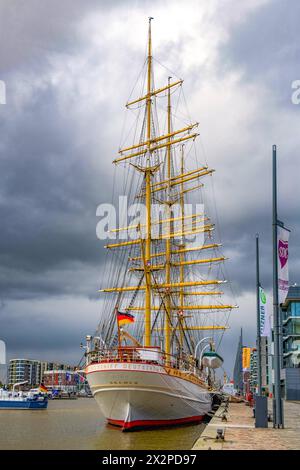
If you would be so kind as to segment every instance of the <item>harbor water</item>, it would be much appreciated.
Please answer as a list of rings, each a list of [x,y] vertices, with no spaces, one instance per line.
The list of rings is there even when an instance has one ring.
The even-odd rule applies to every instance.
[[[0,410],[0,450],[48,449],[67,450],[118,450],[142,449],[149,450],[170,450],[175,449],[189,450],[205,428],[205,424],[182,426],[171,428],[144,430],[133,432],[122,432],[117,428],[107,425],[105,419],[101,417],[97,404],[93,398],[80,398],[76,400],[50,400],[47,410]]]

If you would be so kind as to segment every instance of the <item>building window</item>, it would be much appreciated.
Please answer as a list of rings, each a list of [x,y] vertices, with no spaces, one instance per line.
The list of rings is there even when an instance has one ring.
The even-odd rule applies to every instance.
[[[300,302],[292,302],[291,305],[291,315],[294,316],[300,316]]]

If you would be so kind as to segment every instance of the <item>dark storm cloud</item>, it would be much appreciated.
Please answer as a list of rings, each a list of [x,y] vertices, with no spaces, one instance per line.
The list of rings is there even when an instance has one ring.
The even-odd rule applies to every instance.
[[[70,2],[64,2],[58,13],[58,2],[34,2],[10,2],[2,3],[2,34],[8,33],[7,40],[2,44],[4,63],[6,52],[13,63],[13,69],[7,68],[7,105],[1,107],[0,124],[2,137],[0,167],[1,180],[0,197],[0,215],[2,222],[0,242],[0,259],[2,270],[0,293],[4,297],[23,297],[70,293],[71,289],[63,280],[63,272],[76,264],[85,266],[79,272],[85,272],[86,266],[100,264],[102,252],[101,243],[96,238],[96,208],[109,189],[109,179],[104,178],[108,164],[93,165],[93,159],[108,152],[105,143],[100,148],[99,141],[104,141],[108,131],[100,116],[106,116],[104,105],[97,106],[97,110],[87,110],[80,120],[77,109],[76,78],[74,95],[67,101],[68,107],[62,107],[60,99],[64,92],[64,82],[52,83],[53,65],[46,60],[53,52],[76,53],[76,22],[98,2],[71,2],[74,9],[68,14]],[[75,288],[73,294],[82,294],[82,289]],[[73,274],[74,288],[78,281]],[[24,45],[18,49],[18,42]],[[51,270],[57,273],[55,279]],[[45,45],[44,51],[39,47]],[[103,134],[98,133],[101,127]],[[100,136],[95,138],[96,131]],[[29,58],[31,54],[34,64]],[[69,50],[71,42],[73,49]]]
[[[246,19],[232,29],[229,41],[225,43],[220,51],[223,57],[222,68],[227,72],[233,67],[239,69],[242,73],[241,80],[256,82],[260,81],[274,98],[283,106],[288,106],[291,111],[297,112],[297,108],[291,104],[291,82],[300,78],[300,37],[298,20],[300,13],[300,5],[298,1],[278,0],[273,0],[260,8],[250,13]]]
[[[246,210],[244,215],[238,216],[228,216],[223,225],[222,230],[224,249],[225,254],[231,259],[228,262],[228,268],[233,282],[237,287],[240,293],[255,290],[255,236],[257,232],[260,236],[260,249],[261,281],[266,289],[271,289],[272,283],[272,214],[271,197],[269,197],[269,202],[263,210],[259,207],[259,200],[257,204],[257,210],[252,212]],[[300,276],[298,259],[300,251],[300,224],[298,213],[288,208],[288,200],[283,205],[283,209],[280,214],[282,219],[287,227],[291,228],[290,245],[290,283],[299,282],[299,276]],[[297,192],[296,183],[293,192]]]
[[[254,235],[258,231],[261,235],[261,253],[262,277],[267,288],[271,288],[272,278],[272,221],[271,180],[272,176],[271,155],[271,144],[278,143],[278,173],[279,177],[278,192],[279,217],[292,230],[290,246],[290,276],[291,282],[299,281],[300,276],[298,258],[300,249],[299,188],[296,175],[299,167],[299,134],[295,132],[300,123],[300,107],[292,104],[291,97],[291,82],[300,77],[300,33],[297,20],[300,13],[300,5],[298,1],[271,1],[252,12],[243,21],[232,28],[229,39],[221,45],[218,66],[219,73],[229,73],[234,70],[241,73],[239,80],[240,86],[253,84],[264,89],[264,98],[258,111],[255,122],[248,122],[254,138],[248,148],[244,148],[234,175],[234,180],[240,179],[245,184],[244,191],[233,204],[224,208],[225,213],[223,234],[225,245],[234,244],[238,256],[231,259],[233,278],[238,280],[240,291],[249,290],[254,284],[254,256],[255,252]],[[247,174],[254,163],[258,169],[255,180],[247,179]],[[290,119],[290,126],[284,123],[288,115]],[[249,93],[249,105],[253,99]]]
[[[40,67],[41,63],[46,63],[49,54],[62,52],[66,54],[71,54],[77,51],[80,46],[79,32],[76,26],[83,17],[98,7],[108,10],[110,8],[109,3],[103,0],[66,0],[62,2],[58,0],[49,1],[45,0],[3,0],[0,5],[1,56],[1,70],[8,72],[14,71],[21,66],[26,67]]]
[[[145,20],[150,2],[82,0],[46,1],[10,1],[1,1],[0,10],[1,51],[0,78],[7,82],[7,105],[0,107],[0,214],[1,226],[0,249],[0,297],[4,303],[0,312],[1,334],[15,354],[40,355],[52,349],[61,357],[68,354],[86,332],[92,332],[97,322],[100,305],[93,301],[103,274],[104,245],[96,237],[96,208],[100,202],[110,202],[113,174],[110,162],[117,147],[122,125],[119,113],[138,68],[138,63],[142,63],[145,43],[137,38],[132,52],[125,34],[122,45],[102,34],[116,29],[119,21],[127,21],[128,28],[132,29],[133,13],[137,11]],[[213,118],[213,124],[207,130],[213,140],[222,142],[212,152],[208,163],[218,170],[215,181],[216,195],[225,254],[229,256],[228,272],[238,294],[249,295],[254,292],[255,276],[254,253],[256,231],[261,233],[261,263],[262,281],[268,289],[271,284],[271,145],[278,142],[281,169],[279,195],[280,216],[292,230],[291,241],[291,281],[300,279],[300,265],[296,259],[300,249],[300,237],[298,173],[298,137],[290,123],[299,119],[300,107],[292,106],[290,99],[290,81],[299,78],[299,3],[272,1],[249,12],[246,17],[230,26],[228,33],[217,45],[215,58],[200,63],[197,56],[204,51],[194,49],[200,29],[181,31],[176,37],[176,27],[170,30],[173,38],[159,48],[160,60],[172,69],[179,68],[178,75],[192,73],[187,78],[187,97],[193,97],[195,82],[201,86],[221,76],[225,79],[233,73],[238,75],[236,86],[247,94],[254,84],[261,92],[262,101],[246,124],[240,119],[223,141],[218,129],[226,119],[237,112],[239,97]],[[211,105],[205,105],[200,101],[194,103],[194,117],[205,121]],[[99,36],[96,41],[85,20],[99,17]],[[234,335],[239,328],[237,313],[233,312]],[[242,139],[245,127],[251,135],[251,142]],[[113,12],[114,22],[107,24],[107,12]],[[217,89],[213,101],[218,102],[218,93],[225,94],[227,90]],[[249,94],[247,106],[260,99]],[[216,21],[221,21],[221,14],[216,7]],[[187,42],[191,46],[188,54],[184,46]],[[151,2],[151,12],[159,4]],[[246,321],[241,311],[240,324]],[[232,353],[231,344],[225,347]]]
[[[46,302],[40,299],[19,302],[15,301],[2,304],[0,309],[1,337],[6,340],[8,356],[25,357],[59,362],[63,360],[76,364],[81,356],[80,343],[88,330],[92,331],[97,323],[99,314],[99,305],[95,302],[70,300],[69,297],[62,297],[58,300],[50,300]],[[88,307],[89,316],[85,315]]]
[[[57,109],[55,95],[51,87],[47,87],[43,93],[35,93],[33,104],[20,111],[15,112],[9,104],[0,119],[6,145],[2,145],[0,162],[1,182],[0,216],[3,221],[0,242],[0,257],[2,267],[16,270],[16,278],[20,278],[17,271],[28,271],[28,276],[35,272],[41,273],[74,260],[93,264],[100,261],[99,243],[96,239],[95,228],[96,223],[95,216],[96,207],[101,201],[101,192],[98,187],[104,173],[99,169],[91,169],[83,155],[91,150],[84,145],[77,145],[78,124],[75,126],[68,114],[64,115]],[[6,112],[14,115],[5,123]],[[106,183],[105,179],[101,186],[105,191]],[[22,291],[22,285],[18,284],[18,289]],[[27,283],[23,288],[28,289]]]
[[[98,314],[93,316],[94,301],[101,278],[101,262],[104,255],[103,243],[96,238],[96,207],[102,202],[107,202],[107,195],[111,193],[111,159],[116,146],[111,143],[113,107],[108,107],[108,96],[103,96],[100,79],[104,72],[102,63],[105,50],[96,48],[91,52],[87,37],[82,37],[79,25],[92,12],[105,14],[109,9],[107,2],[92,1],[32,2],[2,2],[0,8],[1,36],[1,79],[5,79],[7,90],[7,105],[0,107],[0,126],[2,138],[0,145],[0,214],[1,226],[0,249],[0,295],[2,306],[0,313],[1,336],[7,343],[9,355],[26,355],[58,360],[68,354],[70,348],[78,356],[78,344],[87,331],[96,328],[99,312],[99,301],[94,310]],[[95,77],[91,77],[88,90],[82,80],[89,70],[96,70]],[[86,67],[80,62],[87,54]],[[76,300],[69,306],[71,298]],[[47,350],[53,352],[46,357]],[[61,302],[53,302],[60,297]],[[100,85],[94,82],[99,79]]]

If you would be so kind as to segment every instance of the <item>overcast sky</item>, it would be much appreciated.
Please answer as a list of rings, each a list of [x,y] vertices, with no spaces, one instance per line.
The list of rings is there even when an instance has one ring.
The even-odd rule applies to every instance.
[[[0,215],[1,225],[0,248],[0,337],[6,341],[9,357],[19,356],[76,363],[81,355],[79,344],[86,334],[93,331],[99,319],[101,303],[97,293],[103,274],[103,248],[96,236],[96,207],[102,202],[109,202],[113,170],[111,163],[119,146],[123,119],[123,108],[144,59],[148,16],[153,16],[153,44],[155,57],[185,80],[185,93],[193,119],[200,122],[201,144],[210,166],[216,169],[214,184],[219,226],[225,254],[231,258],[227,266],[240,308],[232,312],[229,331],[223,341],[223,351],[227,359],[226,370],[231,371],[240,327],[245,328],[245,343],[255,345],[255,233],[261,233],[261,281],[271,294],[271,144],[278,144],[279,190],[279,216],[292,231],[290,241],[290,278],[292,283],[300,282],[299,157],[300,127],[300,106],[292,103],[292,82],[300,78],[300,3],[296,0],[224,0],[188,1],[80,0],[0,0],[0,79],[6,83],[6,105],[0,105]]]

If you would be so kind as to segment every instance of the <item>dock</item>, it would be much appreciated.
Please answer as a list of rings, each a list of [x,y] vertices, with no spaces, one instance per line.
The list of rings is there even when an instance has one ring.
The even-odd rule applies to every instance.
[[[223,402],[199,438],[195,443],[192,450],[300,450],[300,402],[292,401],[284,401],[285,429],[273,429],[273,422],[269,422],[268,428],[255,428],[255,421],[252,408],[244,403],[230,403],[226,406]],[[272,407],[272,403],[269,399],[269,411]],[[216,439],[218,432],[221,438]]]

